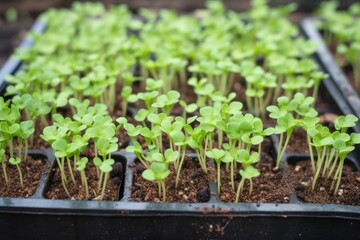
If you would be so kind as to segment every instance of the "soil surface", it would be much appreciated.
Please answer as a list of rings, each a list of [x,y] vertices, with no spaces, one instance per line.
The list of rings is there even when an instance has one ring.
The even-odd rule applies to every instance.
[[[338,192],[334,195],[334,190],[330,191],[330,187],[332,182],[331,176],[328,180],[319,177],[316,184],[315,191],[312,191],[311,186],[312,184],[313,174],[310,160],[302,160],[293,165],[294,164],[289,164],[290,176],[291,184],[295,190],[296,193],[299,200],[306,203],[335,204],[355,205],[360,206],[360,172],[356,171],[355,169],[348,165],[344,165],[342,177],[340,185]],[[308,183],[306,188],[304,183]]]
[[[296,128],[293,132],[290,138],[288,146],[286,150],[287,153],[300,153],[307,154],[309,151],[307,140],[307,135],[305,131],[301,128]]]
[[[19,198],[26,198],[30,197],[34,194],[42,176],[49,171],[49,163],[45,158],[28,156],[26,163],[24,158],[21,164],[21,169],[23,176],[24,189],[21,187],[19,175],[17,168],[9,163],[8,162],[8,156],[6,156],[7,167],[6,168],[9,181],[8,187],[5,184],[4,175],[1,167],[0,176],[0,197]]]
[[[81,179],[79,171],[74,170],[76,185],[72,182],[67,165],[65,163],[65,169],[66,177],[68,180],[67,187],[70,193],[71,198],[69,198],[64,189],[61,182],[61,178],[60,171],[58,167],[52,168],[52,175],[48,183],[48,189],[45,194],[46,198],[51,199],[83,200],[100,200],[100,193],[97,192],[98,182],[98,178],[96,168],[90,160],[85,170],[86,172],[87,179],[89,186],[89,193],[90,195],[88,199],[86,197],[85,188],[81,184]],[[121,163],[116,162],[113,166],[113,171],[112,171],[106,187],[104,199],[102,200],[113,201],[117,201],[119,197],[119,192],[120,186],[122,182],[123,176],[122,172],[123,172]]]
[[[166,202],[175,202],[188,203],[207,202],[210,198],[209,181],[208,177],[212,174],[204,175],[196,158],[186,157],[181,171],[178,187],[175,187],[175,182],[176,174],[173,165],[170,166],[170,174],[166,181]],[[161,202],[163,198],[159,198],[158,189],[158,185],[156,182],[152,182],[142,179],[141,174],[145,169],[141,163],[137,161],[132,167],[134,174],[134,182],[131,190],[132,190],[131,198],[138,202]]]
[[[240,194],[239,202],[264,203],[288,203],[290,199],[291,191],[291,187],[289,183],[285,174],[278,170],[277,171],[273,170],[274,168],[274,161],[270,155],[266,154],[262,154],[260,161],[254,165],[261,173],[259,177],[253,179],[253,190],[250,196],[249,194],[250,186],[249,181],[245,181],[244,188],[241,195]],[[220,199],[225,202],[234,202],[238,185],[240,183],[241,177],[239,173],[240,168],[234,172],[235,186],[235,190],[234,192],[231,186],[231,176],[230,171],[226,171],[225,165],[222,165],[221,170],[221,188]]]

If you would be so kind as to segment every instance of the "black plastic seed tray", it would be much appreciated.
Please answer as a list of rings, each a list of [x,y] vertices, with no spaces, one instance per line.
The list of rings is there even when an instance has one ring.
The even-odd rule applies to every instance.
[[[44,197],[49,182],[52,176],[51,168],[43,177],[34,195],[27,199],[0,198],[0,225],[1,239],[140,239],[233,239],[237,238],[256,239],[360,239],[360,206],[353,206],[326,204],[306,204],[300,201],[294,193],[290,196],[289,203],[280,204],[268,203],[263,204],[251,203],[224,203],[217,196],[216,182],[209,182],[210,198],[208,202],[198,203],[166,203],[134,202],[131,198],[131,188],[133,181],[133,174],[131,166],[136,160],[135,155],[124,152],[115,152],[112,157],[123,165],[122,185],[119,189],[119,201],[89,201],[51,200]],[[333,112],[339,114],[346,114],[349,109],[348,105],[332,82],[328,79],[322,83],[320,94],[323,100],[328,103],[331,109],[323,109],[323,112]],[[21,68],[21,64],[18,60],[10,59],[0,72],[0,82],[7,74],[15,74],[17,70]],[[28,153],[33,156],[41,156],[48,159],[50,168],[57,167],[53,152],[50,148],[45,150],[33,150]],[[284,175],[289,162],[310,158],[305,154],[285,154],[282,160]],[[360,163],[357,153],[349,156],[348,162],[360,170]],[[44,25],[38,22],[34,26],[34,31],[41,31],[45,29]],[[276,153],[277,138],[273,137],[273,152]],[[21,45],[25,47],[32,43],[27,40]],[[5,88],[4,81],[1,89]]]
[[[360,117],[360,99],[358,95],[352,86],[347,78],[344,73],[336,63],[330,51],[326,45],[320,33],[316,27],[316,19],[311,18],[307,18],[302,21],[300,26],[305,36],[314,41],[315,41],[318,47],[316,53],[316,57],[323,68],[330,76],[330,78],[333,83],[340,92],[345,101],[349,106],[351,112],[347,112],[349,109],[344,109],[345,113],[353,113]]]

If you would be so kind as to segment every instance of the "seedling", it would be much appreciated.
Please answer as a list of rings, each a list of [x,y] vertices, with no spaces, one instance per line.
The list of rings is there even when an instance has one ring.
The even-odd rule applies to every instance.
[[[281,159],[285,152],[294,129],[302,124],[307,121],[311,121],[311,119],[316,117],[318,113],[317,113],[315,109],[311,107],[314,100],[312,97],[306,97],[301,93],[296,93],[293,99],[291,100],[287,97],[279,97],[277,100],[279,106],[268,106],[267,109],[270,113],[269,117],[277,120],[277,124],[275,128],[275,134],[279,134],[280,138],[278,146],[278,153],[276,163],[276,167],[279,168]]]
[[[162,197],[164,203],[166,200],[166,188],[165,181],[168,176],[169,176],[170,172],[166,163],[162,162],[156,162],[156,161],[151,163],[150,168],[147,169],[142,173],[142,177],[146,180],[151,181],[156,181],[158,184],[159,197]]]
[[[244,169],[240,169],[239,173],[242,177],[237,189],[235,202],[237,203],[242,192],[244,186],[245,180],[249,180],[250,185],[249,194],[250,196],[251,194],[253,189],[253,185],[252,178],[258,177],[261,173],[251,164],[257,163],[259,160],[259,154],[257,153],[253,153],[250,155],[249,151],[243,150],[239,150],[237,153],[236,159],[234,159],[238,162],[242,163]]]
[[[78,161],[76,163],[77,167],[75,168],[80,172],[81,180],[83,187],[85,188],[86,198],[89,198],[89,191],[88,184],[85,172],[85,169],[88,162],[88,158],[87,157],[83,157]]]

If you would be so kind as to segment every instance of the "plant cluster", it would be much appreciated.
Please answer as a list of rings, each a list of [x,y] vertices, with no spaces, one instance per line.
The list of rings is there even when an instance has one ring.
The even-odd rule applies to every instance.
[[[6,101],[0,96],[0,161],[2,165],[2,169],[5,182],[7,186],[11,183],[8,177],[6,168],[9,163],[17,168],[19,175],[20,184],[23,189],[24,187],[23,180],[23,176],[21,168],[22,163],[27,161],[27,156],[30,136],[34,133],[33,122],[31,121],[21,121],[20,116],[19,108],[16,106],[10,104],[10,100]],[[8,158],[4,149],[8,148],[8,153],[9,157]],[[15,148],[17,148],[17,153],[15,152]]]
[[[86,168],[90,158],[82,156],[85,150],[92,144],[94,155],[92,159],[97,171],[98,183],[97,194],[103,199],[111,170],[115,161],[111,158],[111,153],[117,151],[118,147],[118,139],[115,135],[118,130],[122,127],[122,123],[117,126],[113,123],[111,118],[108,114],[106,105],[102,104],[96,104],[93,106],[89,106],[90,102],[86,100],[82,102],[73,98],[68,101],[75,109],[75,113],[72,118],[67,117],[57,114],[53,114],[53,124],[45,128],[41,137],[50,144],[54,152],[58,166],[60,170],[62,186],[69,197],[71,197],[67,187],[68,181],[72,181],[76,187],[76,174],[80,176],[81,180],[81,184],[85,190],[87,200],[90,195],[86,174]],[[69,179],[65,171],[65,163],[67,166]]]
[[[199,12],[199,16],[182,15],[170,10],[153,11],[142,9],[135,18],[125,6],[112,6],[107,9],[100,3],[75,3],[71,9],[49,11],[40,18],[48,25],[44,34],[32,34],[35,43],[30,49],[18,51],[15,55],[25,63],[23,69],[15,75],[7,78],[10,84],[5,91],[11,98],[11,109],[16,109],[18,126],[21,110],[28,135],[18,142],[28,144],[24,139],[31,138],[31,127],[36,126],[43,132],[42,139],[49,143],[54,151],[61,176],[62,186],[70,198],[68,183],[80,181],[88,199],[91,194],[88,183],[87,171],[90,161],[97,168],[98,186],[94,191],[103,199],[114,160],[110,155],[119,149],[116,133],[122,129],[132,141],[125,151],[135,154],[145,169],[142,174],[143,179],[157,182],[160,197],[166,202],[166,181],[171,174],[175,175],[175,187],[178,187],[187,151],[195,153],[204,174],[208,174],[209,160],[216,163],[218,191],[221,192],[221,166],[231,177],[231,186],[238,202],[246,182],[249,181],[249,195],[253,190],[253,179],[261,175],[256,165],[262,159],[262,144],[265,138],[274,134],[279,135],[278,154],[275,167],[279,168],[295,127],[300,127],[306,130],[314,174],[314,187],[321,171],[323,176],[333,174],[335,192],[340,181],[342,164],[346,156],[358,142],[358,135],[346,133],[355,121],[353,115],[338,118],[333,134],[319,123],[318,114],[314,107],[321,81],[328,76],[319,70],[311,57],[317,45],[300,37],[297,27],[287,20],[287,16],[297,7],[293,4],[271,9],[265,0],[253,0],[251,10],[245,13],[239,13],[229,10],[219,1],[208,1],[206,10]],[[125,117],[130,104],[139,108],[132,122]],[[263,127],[267,117],[277,120],[274,127]],[[186,99],[185,90],[194,93],[195,99]],[[323,137],[330,133],[332,140],[324,142]],[[85,155],[86,150],[91,148],[95,156]],[[1,101],[5,109],[9,108],[9,102]],[[238,175],[241,179],[237,186],[234,178]],[[60,112],[66,112],[70,117],[62,116]],[[117,116],[119,108],[123,116]],[[239,94],[243,89],[244,97]]]
[[[355,86],[360,89],[360,14],[360,3],[355,3],[351,5],[348,11],[343,11],[337,10],[338,6],[338,2],[323,2],[318,11],[318,16],[322,19],[318,24],[318,28],[324,32],[324,38],[327,44],[333,48],[335,48],[335,58],[340,66],[343,66],[348,63],[350,64],[354,72]]]

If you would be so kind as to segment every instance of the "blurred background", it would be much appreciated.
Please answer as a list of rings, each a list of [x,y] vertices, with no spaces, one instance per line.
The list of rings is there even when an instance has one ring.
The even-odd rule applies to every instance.
[[[0,68],[13,51],[13,50],[22,40],[38,15],[50,8],[55,8],[70,7],[73,1],[69,0],[0,0]],[[175,9],[180,12],[190,12],[199,9],[204,8],[205,0],[106,0],[102,1],[105,5],[116,4],[127,4],[129,9],[136,13],[137,9],[145,7],[153,9],[168,8]],[[307,16],[321,4],[322,0],[268,0],[271,6],[276,6],[294,2],[298,4],[298,10],[291,17],[294,22],[298,22],[303,18]],[[224,4],[229,8],[238,11],[246,11],[250,6],[250,0],[223,0]],[[339,0],[341,10],[346,8],[352,3],[360,0]]]

